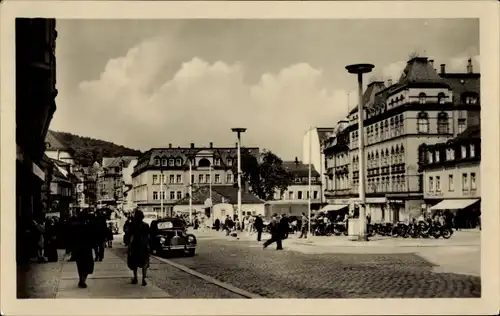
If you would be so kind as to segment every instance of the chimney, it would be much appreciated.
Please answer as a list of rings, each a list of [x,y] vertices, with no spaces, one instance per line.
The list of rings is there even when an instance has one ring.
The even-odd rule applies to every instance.
[[[191,143],[190,146],[191,149],[193,149],[195,144],[193,143]]]
[[[392,79],[388,79],[388,85],[389,87],[393,85],[393,83]]]
[[[213,148],[213,142],[210,142],[210,148]]]
[[[295,157],[295,163],[297,167],[299,164],[299,162],[298,157]]]
[[[169,148],[172,148],[172,144],[170,142],[169,144]]]
[[[445,69],[446,65],[445,64],[441,64],[440,67],[440,72],[441,74],[445,74],[445,71],[446,67]]]
[[[468,74],[472,74],[473,72],[473,68],[471,58],[469,58],[468,61],[467,68],[467,72]]]

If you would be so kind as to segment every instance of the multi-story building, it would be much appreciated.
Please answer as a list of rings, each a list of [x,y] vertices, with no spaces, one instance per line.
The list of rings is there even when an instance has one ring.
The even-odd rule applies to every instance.
[[[441,65],[441,74],[434,69],[432,60],[424,57],[415,57],[408,61],[399,80],[395,83],[373,82],[369,84],[363,95],[362,104],[364,110],[365,164],[366,201],[368,213],[372,215],[372,220],[396,221],[419,215],[424,204],[422,174],[418,168],[418,147],[424,143],[430,145],[443,142],[454,137],[473,121],[477,121],[480,109],[479,102],[479,74],[473,72],[470,59],[465,73],[449,74],[445,72],[445,65]],[[327,174],[333,179],[339,175],[339,182],[347,197],[352,195],[356,198],[359,191],[358,119],[357,108],[348,115],[349,123],[345,129],[345,133],[349,133],[349,159],[345,162],[346,144],[330,146],[326,151],[331,158],[331,150],[335,151],[335,174],[331,171]],[[348,169],[348,177],[342,175]],[[346,177],[350,187],[346,187]],[[333,194],[336,198],[343,195]]]
[[[57,33],[55,26],[55,19],[29,18],[16,18],[15,25],[16,101],[16,197],[17,245],[22,246],[17,248],[17,260],[25,260],[30,256],[29,237],[26,232],[33,219],[42,215],[43,209],[41,198],[42,192],[42,186],[45,180],[45,171],[40,166],[45,151],[44,140],[54,113],[56,109],[55,98],[57,94],[56,83],[56,71],[55,48]]]
[[[207,147],[196,147],[193,142],[189,148],[173,148],[171,144],[166,148],[152,148],[140,156],[132,174],[133,190],[133,198],[136,205],[149,212],[155,212],[161,217],[172,213],[172,206],[179,200],[185,197],[189,192],[189,186],[191,182],[194,190],[200,186],[212,184],[212,186],[234,184],[237,180],[232,168],[237,164],[237,148],[223,147],[214,148],[212,143]],[[259,148],[245,148],[251,154],[258,158],[259,154]],[[191,179],[189,179],[189,167],[191,163]],[[162,201],[164,206],[163,211],[161,207]]]
[[[309,129],[305,134],[303,138],[303,155],[302,160],[304,164],[309,164],[309,160],[320,175],[318,179],[321,187],[320,191],[320,200],[322,204],[325,200],[324,191],[327,179],[325,171],[325,163],[326,159],[324,153],[325,145],[327,141],[335,132],[335,128],[327,127],[315,127]]]
[[[96,182],[98,169],[93,166],[88,167],[78,166],[73,167],[73,174],[77,177],[78,181],[75,188],[76,198],[76,207],[82,208],[95,207],[97,200],[97,186]]]
[[[132,156],[124,156],[120,157],[104,157],[100,168],[97,174],[97,202],[100,207],[105,206],[117,206],[122,204],[125,189],[124,184],[124,171],[136,157]]]
[[[423,144],[420,149],[420,166],[423,172],[425,209],[430,213],[437,211],[449,211],[455,213],[458,227],[465,228],[472,228],[479,224],[481,199],[480,182],[481,141],[480,132],[480,124],[468,128],[453,139],[446,142],[430,145]]]
[[[72,149],[64,145],[57,137],[53,131],[49,130],[46,135],[45,142],[46,147],[45,154],[50,158],[56,160],[65,162],[73,166],[75,163],[73,156],[74,152]]]
[[[282,166],[291,176],[292,180],[285,191],[281,192],[277,189],[274,195],[274,200],[266,202],[266,214],[270,214],[274,213],[281,214],[286,214],[299,215],[303,212],[308,212],[309,194],[309,164],[305,164],[296,158],[295,161],[284,161]],[[322,195],[321,191],[322,187],[320,174],[315,168],[313,164],[311,164],[311,210],[317,210],[321,207],[322,201]]]

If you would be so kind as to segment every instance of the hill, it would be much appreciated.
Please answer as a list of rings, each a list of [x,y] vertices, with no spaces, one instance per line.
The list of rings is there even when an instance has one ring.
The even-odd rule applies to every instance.
[[[142,152],[106,141],[101,140],[88,137],[85,137],[64,132],[52,131],[59,141],[74,151],[73,156],[76,162],[85,166],[90,165],[97,160],[100,164],[103,157],[134,156],[139,156]]]

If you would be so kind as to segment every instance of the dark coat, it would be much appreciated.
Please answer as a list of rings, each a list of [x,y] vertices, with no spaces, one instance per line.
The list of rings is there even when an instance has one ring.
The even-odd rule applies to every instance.
[[[129,227],[130,242],[128,246],[128,250],[127,263],[128,267],[133,270],[138,268],[149,267],[149,247],[150,229],[149,225],[143,222],[133,222]]]
[[[93,231],[93,227],[90,220],[82,217],[74,220],[71,226],[71,248],[72,255],[75,259],[79,275],[86,274],[92,274],[94,269],[94,265],[93,248],[94,245],[92,237],[94,232]]]
[[[279,222],[280,230],[283,233],[285,233],[289,231],[289,221],[288,217],[282,217]]]
[[[271,235],[276,236],[276,237],[281,236],[281,232],[280,225],[277,219],[272,219],[269,225],[270,225],[270,229]]]
[[[259,216],[255,218],[255,222],[254,223],[255,228],[257,231],[261,231],[263,230],[263,226],[264,226],[262,218]]]

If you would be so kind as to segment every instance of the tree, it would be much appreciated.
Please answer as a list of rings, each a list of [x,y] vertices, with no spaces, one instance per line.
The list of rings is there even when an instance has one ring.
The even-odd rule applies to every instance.
[[[270,200],[273,198],[274,194],[277,189],[282,193],[287,189],[292,177],[288,171],[283,168],[281,159],[276,155],[270,151],[264,150],[260,156],[260,164],[258,159],[247,150],[243,148],[241,155],[242,180],[251,185],[251,192],[255,194],[260,198],[264,200]],[[233,173],[237,175],[237,167],[233,165]]]

